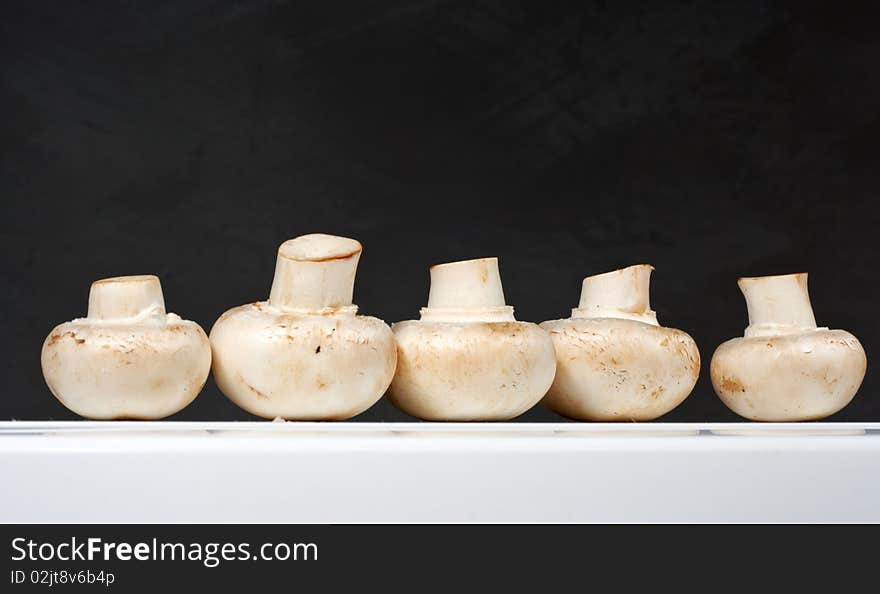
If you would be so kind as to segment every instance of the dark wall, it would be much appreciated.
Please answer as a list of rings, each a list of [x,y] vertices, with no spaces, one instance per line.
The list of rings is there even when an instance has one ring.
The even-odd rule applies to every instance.
[[[392,321],[415,318],[426,301],[429,264],[497,254],[508,299],[522,320],[567,317],[584,276],[637,262],[655,264],[651,301],[662,323],[691,332],[703,352],[704,371],[694,394],[666,420],[736,420],[712,392],[706,368],[717,344],[741,333],[748,320],[736,277],[808,270],[817,322],[852,331],[862,340],[871,361],[880,349],[877,296],[880,102],[880,39],[868,11],[807,9],[800,3],[734,1],[725,3],[362,1],[317,3],[173,0],[127,3],[17,2],[2,8],[0,115],[0,195],[2,199],[2,351],[6,368],[0,418],[73,419],[43,385],[38,359],[42,341],[55,324],[85,314],[89,283],[101,277],[143,273],[160,274],[169,309],[209,327],[225,308],[267,297],[278,243],[300,234],[318,231],[354,236],[365,245],[354,296],[362,311]],[[880,376],[871,363],[860,395],[834,420],[880,420]],[[178,419],[248,419],[210,384]],[[405,419],[383,401],[358,419]],[[523,420],[559,420],[539,406]]]

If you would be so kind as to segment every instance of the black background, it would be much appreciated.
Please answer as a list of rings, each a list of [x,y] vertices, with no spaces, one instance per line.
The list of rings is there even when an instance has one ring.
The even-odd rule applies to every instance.
[[[43,385],[39,364],[41,342],[55,324],[85,314],[89,282],[109,275],[160,274],[168,308],[209,328],[225,308],[268,297],[278,243],[306,232],[328,232],[356,237],[365,245],[354,298],[363,312],[391,321],[416,318],[427,297],[429,264],[459,259],[499,255],[507,299],[523,321],[567,317],[584,276],[643,261],[655,265],[651,302],[662,323],[689,331],[702,349],[703,372],[694,394],[665,420],[737,420],[713,394],[706,369],[717,344],[742,332],[748,317],[735,281],[738,276],[807,271],[818,324],[851,330],[862,340],[870,361],[880,345],[877,320],[878,139],[880,135],[880,37],[869,11],[843,3],[820,9],[797,2],[458,2],[454,1],[238,2],[159,0],[148,2],[5,2],[0,43],[0,196],[2,200],[2,356],[7,367],[0,418],[73,419]],[[253,418],[224,399],[210,380],[201,396],[175,419],[220,420]],[[879,420],[878,377],[870,365],[861,393],[835,420]],[[383,400],[358,420],[407,419]],[[521,420],[560,420],[539,405]]]

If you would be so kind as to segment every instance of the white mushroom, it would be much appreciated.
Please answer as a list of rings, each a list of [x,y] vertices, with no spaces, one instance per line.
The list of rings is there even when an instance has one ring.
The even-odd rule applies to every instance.
[[[357,306],[352,304],[353,286],[362,247],[353,239],[313,233],[286,241],[279,247],[274,278],[268,301],[247,304],[227,311],[217,321],[209,334],[214,354],[213,373],[219,389],[234,402],[249,412],[268,419],[281,418],[291,420],[329,420],[350,418],[372,406],[384,393],[392,379],[396,364],[396,349],[390,328],[378,318],[356,315]]]
[[[96,281],[91,286],[87,317],[58,325],[43,343],[41,361],[44,377],[52,393],[68,408],[79,415],[93,419],[160,419],[178,412],[195,399],[206,381],[211,366],[211,351],[207,337],[199,325],[171,313],[166,314],[161,286],[158,277],[149,275],[117,277]]]
[[[766,421],[803,421],[823,418],[840,410],[849,403],[856,393],[865,375],[867,363],[863,347],[853,335],[845,331],[817,327],[809,298],[806,273],[739,279],[738,284],[746,300],[749,317],[749,325],[741,338],[735,338],[720,345],[713,356],[710,371],[714,389],[723,402],[736,413],[751,420]]]
[[[700,355],[694,340],[684,331],[660,326],[649,304],[649,285],[652,266],[638,265],[611,272],[584,278],[579,307],[572,310],[571,318],[544,322],[540,325],[551,334],[557,357],[557,371],[555,380],[544,400],[546,405],[562,415],[576,419],[596,421],[644,421],[658,418],[678,406],[692,391],[699,375]]]
[[[398,346],[398,368],[389,392],[390,401],[406,413],[427,420],[457,421],[504,420],[516,417],[534,406],[550,387],[555,371],[555,357],[549,336],[535,324],[515,321],[512,308],[505,303],[496,257],[437,265],[430,269],[431,280],[428,307],[421,309],[421,320],[399,322],[392,326]]]

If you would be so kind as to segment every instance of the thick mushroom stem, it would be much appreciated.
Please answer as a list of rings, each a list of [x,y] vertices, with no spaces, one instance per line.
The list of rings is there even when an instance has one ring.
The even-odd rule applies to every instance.
[[[745,278],[738,279],[738,285],[746,300],[749,318],[749,324],[744,333],[745,337],[780,335],[798,333],[817,329],[807,287],[807,273]]]
[[[421,310],[421,320],[426,321],[482,321],[486,322],[503,321],[514,321],[513,308],[505,303],[498,265],[498,259],[493,257],[441,264],[431,267],[430,274],[431,282],[427,307]]]
[[[165,315],[165,308],[164,299],[159,278],[153,275],[138,275],[108,278],[93,282],[90,291],[87,317],[91,320],[106,320],[129,319],[143,315]]]
[[[356,312],[356,306],[352,305],[354,282],[358,263],[362,248],[360,243],[353,239],[323,234],[310,234],[286,241],[279,247],[274,278],[268,303],[279,308],[312,312],[334,311],[352,313]]]
[[[650,307],[649,297],[650,277],[653,267],[646,264],[642,264],[584,278],[579,306],[572,310],[572,318],[611,318],[628,319],[658,326],[656,314]]]

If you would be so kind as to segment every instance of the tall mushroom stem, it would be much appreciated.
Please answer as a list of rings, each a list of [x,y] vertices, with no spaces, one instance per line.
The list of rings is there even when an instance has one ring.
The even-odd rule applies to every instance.
[[[91,320],[114,320],[127,319],[148,314],[165,315],[165,306],[163,294],[159,278],[153,275],[139,275],[108,278],[93,282],[90,289],[87,318]]]
[[[745,337],[766,336],[797,333],[817,329],[807,287],[807,273],[772,276],[743,278],[738,279],[738,285],[746,300],[749,318],[749,324],[744,333]]]
[[[514,321],[513,307],[506,305],[498,267],[498,259],[493,257],[441,264],[431,267],[430,272],[431,283],[427,307],[421,309],[421,320],[449,322],[478,321],[488,322],[503,321]]]
[[[584,278],[579,306],[572,310],[572,318],[617,318],[634,320],[657,326],[656,313],[650,309],[649,295],[650,277],[653,267],[646,264],[642,264]]]
[[[274,278],[268,303],[281,309],[298,310],[309,312],[324,312],[355,313],[357,308],[352,303],[355,276],[362,248],[360,243],[353,239],[321,234],[310,234],[286,241],[279,247]]]

